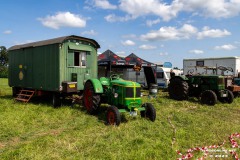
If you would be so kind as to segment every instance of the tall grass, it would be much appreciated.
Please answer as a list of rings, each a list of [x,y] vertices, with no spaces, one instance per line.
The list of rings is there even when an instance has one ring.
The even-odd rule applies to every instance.
[[[221,143],[226,140],[225,148],[232,148],[227,138],[233,133],[240,132],[240,98],[235,99],[232,104],[225,104],[219,103],[213,107],[200,104],[197,99],[190,99],[190,101],[175,101],[168,98],[167,92],[159,91],[157,98],[150,99],[146,96],[142,97],[144,102],[151,102],[155,106],[157,113],[156,121],[152,122],[139,117],[131,117],[125,113],[123,120],[119,127],[109,126],[105,125],[105,115],[106,107],[103,106],[97,116],[88,115],[81,106],[69,107],[69,103],[66,101],[62,107],[55,109],[52,107],[50,101],[42,101],[34,99],[27,104],[16,102],[11,98],[11,89],[7,85],[7,79],[0,79],[0,159],[35,159],[39,160],[52,159],[175,159],[179,157],[176,152],[177,149],[184,153],[190,148],[201,146],[207,146]],[[201,157],[203,153],[194,153],[194,159]],[[239,148],[235,150],[240,154]],[[240,140],[236,139],[239,144]]]

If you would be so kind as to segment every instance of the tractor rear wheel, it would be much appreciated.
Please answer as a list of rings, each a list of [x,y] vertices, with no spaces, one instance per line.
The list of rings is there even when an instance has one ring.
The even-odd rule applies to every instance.
[[[144,105],[143,103],[143,107],[146,109],[143,111],[141,111],[141,117],[144,117],[149,119],[154,122],[156,118],[156,111],[152,104],[150,103],[145,103]]]
[[[219,100],[220,102],[225,103],[225,102],[229,103],[229,104],[233,102],[234,98],[234,95],[233,94],[230,90],[226,90],[228,95],[227,97],[220,97]]]
[[[92,114],[96,113],[100,105],[100,95],[95,93],[93,85],[91,82],[92,81],[87,81],[84,86],[83,99],[83,104],[89,114]]]
[[[204,91],[201,95],[201,103],[203,104],[212,105],[212,106],[216,104],[217,100],[217,96],[215,92],[211,90],[208,90]]]
[[[109,108],[108,106],[106,118],[107,118],[107,124],[111,125],[115,125],[118,126],[120,124],[121,120],[120,112],[119,112],[118,108],[114,106],[110,106]]]
[[[188,98],[188,93],[189,87],[187,82],[178,77],[172,77],[170,81],[170,83],[168,89],[169,94],[170,98],[177,100],[187,100]]]

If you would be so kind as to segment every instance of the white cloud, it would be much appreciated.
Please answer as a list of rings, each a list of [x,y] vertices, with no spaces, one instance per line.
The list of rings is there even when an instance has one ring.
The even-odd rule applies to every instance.
[[[97,32],[93,30],[88,30],[90,31],[85,31],[80,34],[84,35],[97,35]]]
[[[124,51],[117,51],[116,54],[121,57],[124,58],[127,56],[125,54],[127,53]]]
[[[206,17],[217,18],[227,18],[231,17],[236,16],[240,13],[240,1],[238,0],[197,0],[192,1],[186,0],[180,0],[179,3],[180,3],[185,7],[181,9],[184,11],[197,12],[198,14]],[[176,1],[178,0],[174,0]]]
[[[76,27],[81,28],[86,26],[86,19],[82,18],[80,15],[76,15],[69,12],[59,12],[54,15],[49,15],[44,18],[38,18],[39,22],[40,20],[44,26],[55,29],[59,29],[61,27]]]
[[[165,56],[169,55],[168,52],[162,52],[161,51],[160,56]]]
[[[153,25],[160,23],[160,19],[159,18],[155,20],[147,20],[146,23],[147,26],[150,27]]]
[[[158,48],[156,46],[146,45],[145,44],[138,47],[141,49],[148,50],[154,49]]]
[[[134,18],[128,15],[127,15],[124,17],[116,16],[115,14],[111,14],[106,16],[105,15],[104,19],[109,22],[118,22],[116,21],[124,22],[129,20],[134,19]]]
[[[119,3],[119,9],[125,12],[127,15],[131,15],[131,17],[135,18],[143,16],[152,15],[153,15],[157,16],[161,18],[165,21],[168,21],[172,19],[177,17],[179,13],[184,12],[192,13],[192,15],[195,15],[214,18],[227,18],[235,16],[238,16],[240,13],[240,1],[238,0],[183,0],[175,0],[171,1],[167,4],[166,1],[160,0],[120,0]]]
[[[225,29],[224,30],[216,29],[210,29],[209,27],[205,26],[202,30],[202,31],[198,33],[197,38],[198,39],[202,39],[206,37],[215,38],[223,37],[226,36],[231,35],[231,33]]]
[[[197,33],[197,28],[196,28],[193,26],[188,24],[184,24],[181,28],[177,29],[176,27],[162,27],[158,30],[154,30],[144,35],[142,35],[139,37],[143,40],[151,41],[160,40],[175,40],[184,39],[188,39]]]
[[[167,21],[177,16],[177,14],[182,7],[180,3],[180,5],[174,1],[173,1],[171,5],[167,5],[166,3],[163,3],[159,0],[120,0],[120,3],[119,8],[123,11],[124,11],[128,14],[136,18],[140,16],[151,15],[156,15],[160,17],[165,21]]]
[[[121,43],[125,46],[131,46],[135,45],[135,42],[134,42],[130,40],[127,40]]]
[[[11,34],[13,32],[11,30],[7,30],[2,33],[4,34]]]
[[[110,4],[108,0],[93,0],[95,6],[103,9],[117,9],[117,6],[115,5]]]
[[[190,50],[189,53],[199,54],[203,54],[204,52],[205,51],[194,49],[196,50]]]
[[[203,27],[202,31],[197,31],[199,30],[195,27],[189,24],[185,24],[180,28],[179,28],[168,26],[161,27],[159,30],[153,30],[148,33],[141,35],[140,38],[142,40],[148,41],[167,40],[172,40],[189,39],[193,37],[196,37],[197,39],[210,38],[219,38],[231,35],[231,32],[230,32],[225,29],[221,30],[222,29],[211,29],[208,27],[207,26]]]
[[[226,45],[218,46],[214,47],[215,50],[232,50],[238,48],[230,44],[224,44]]]

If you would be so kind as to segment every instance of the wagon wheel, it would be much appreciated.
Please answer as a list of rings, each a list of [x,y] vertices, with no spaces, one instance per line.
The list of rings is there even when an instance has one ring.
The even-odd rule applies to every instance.
[[[100,101],[100,95],[95,93],[93,85],[90,81],[87,81],[85,84],[84,88],[83,99],[83,104],[89,114],[93,114],[97,112],[98,107],[99,109]]]
[[[139,112],[141,113],[141,117],[144,117],[149,119],[154,122],[156,118],[156,111],[152,104],[150,103],[146,103],[142,105],[145,109],[146,110]]]
[[[201,95],[201,103],[209,105],[213,105],[212,106],[216,104],[217,100],[217,96],[215,92],[211,90],[208,90],[204,91]]]
[[[109,125],[114,125],[118,126],[120,124],[121,120],[120,113],[117,107],[113,106],[110,106],[107,110],[107,116],[106,114],[107,122]]]
[[[61,98],[59,93],[53,93],[52,102],[54,108],[60,107],[62,102],[61,103]]]

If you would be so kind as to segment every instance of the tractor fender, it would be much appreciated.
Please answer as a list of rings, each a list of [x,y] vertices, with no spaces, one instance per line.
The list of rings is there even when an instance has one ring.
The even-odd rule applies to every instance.
[[[93,85],[95,93],[103,93],[103,88],[101,82],[97,79],[88,79],[87,82],[90,81]]]

